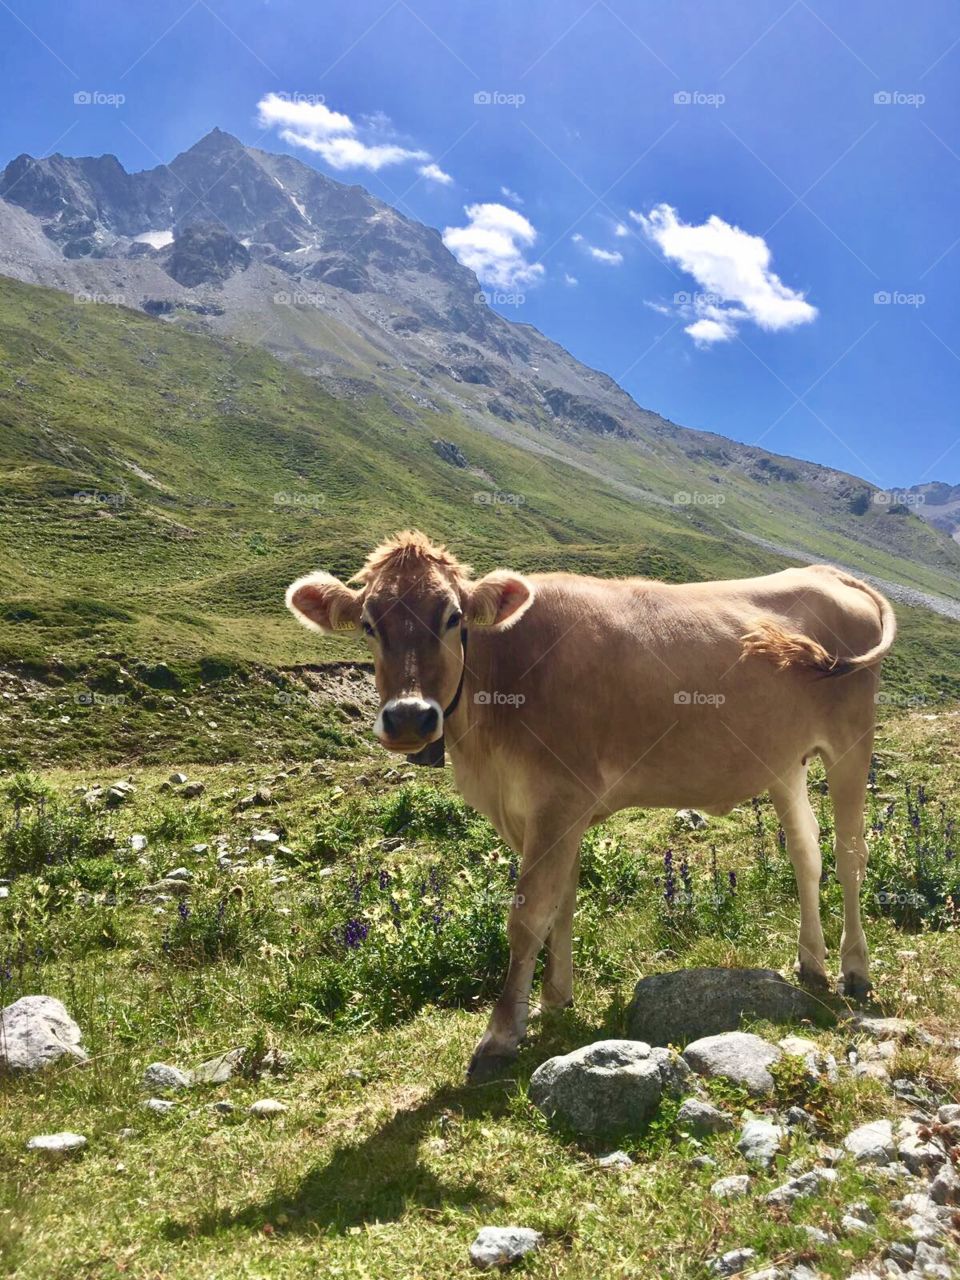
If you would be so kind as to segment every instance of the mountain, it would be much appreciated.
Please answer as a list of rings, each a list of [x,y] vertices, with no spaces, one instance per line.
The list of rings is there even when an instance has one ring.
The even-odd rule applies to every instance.
[[[960,485],[952,485],[941,482],[929,482],[913,486],[901,492],[906,495],[903,503],[912,508],[918,516],[947,534],[956,541],[960,543]]]
[[[73,295],[73,320],[57,319],[75,335],[102,330],[105,316],[118,315],[133,334],[133,312],[149,324],[143,338],[171,330],[264,349],[304,374],[335,401],[390,424],[383,448],[396,454],[408,436],[425,437],[449,484],[458,469],[476,478],[498,474],[484,463],[494,442],[541,475],[545,463],[564,496],[600,488],[626,505],[620,540],[632,543],[630,520],[640,534],[662,529],[664,540],[719,539],[743,562],[828,559],[867,574],[898,598],[960,617],[960,546],[903,505],[886,504],[874,486],[854,476],[676,425],[635,403],[611,378],[584,365],[532,327],[506,320],[489,306],[476,278],[447,251],[438,232],[406,217],[357,186],[341,184],[294,158],[251,148],[217,128],[167,165],[128,174],[115,157],[18,156],[0,173],[0,274]],[[527,501],[523,484],[490,502]],[[128,449],[130,465],[151,473],[150,461]],[[182,398],[188,390],[165,381],[171,395]],[[71,343],[61,334],[63,359],[70,359]],[[690,576],[703,576],[703,567],[693,561]]]

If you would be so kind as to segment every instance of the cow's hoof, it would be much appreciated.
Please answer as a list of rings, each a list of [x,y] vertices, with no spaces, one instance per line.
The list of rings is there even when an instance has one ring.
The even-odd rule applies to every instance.
[[[869,978],[855,974],[843,975],[840,982],[840,993],[844,996],[861,1001],[869,998],[872,990],[872,985]]]
[[[467,1080],[469,1084],[478,1085],[502,1079],[506,1077],[516,1060],[516,1054],[475,1053],[467,1069]]]
[[[824,992],[829,989],[829,978],[824,970],[798,962],[795,968],[795,973],[799,983],[807,989],[813,992]]]

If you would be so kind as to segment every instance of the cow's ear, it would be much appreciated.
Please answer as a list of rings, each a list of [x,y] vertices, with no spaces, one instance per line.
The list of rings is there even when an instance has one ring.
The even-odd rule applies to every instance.
[[[506,570],[496,570],[468,587],[465,613],[469,625],[486,626],[500,630],[506,629],[517,622],[533,601],[534,595],[533,583],[521,576]]]
[[[316,572],[300,578],[289,587],[286,594],[286,604],[298,621],[308,628],[322,632],[359,633],[363,592],[353,590],[331,575],[321,572]]]

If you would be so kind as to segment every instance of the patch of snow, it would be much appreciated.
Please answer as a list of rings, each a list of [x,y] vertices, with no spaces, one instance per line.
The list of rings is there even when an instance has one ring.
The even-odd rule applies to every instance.
[[[142,233],[134,237],[134,241],[148,244],[155,249],[160,249],[172,243],[174,237],[172,227],[164,230],[153,230]]]
[[[290,196],[291,201],[305,221],[309,223],[310,219],[302,202],[297,199],[296,197]]]

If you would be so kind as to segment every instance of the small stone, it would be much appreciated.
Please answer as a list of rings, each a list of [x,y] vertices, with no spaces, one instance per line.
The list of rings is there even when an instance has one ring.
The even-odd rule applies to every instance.
[[[836,1181],[838,1175],[834,1170],[817,1168],[790,1180],[773,1190],[763,1197],[765,1203],[776,1205],[789,1205],[798,1200],[815,1194]]]
[[[949,1124],[960,1121],[960,1105],[956,1104],[947,1104],[939,1108],[938,1113],[938,1119],[941,1124]]]
[[[914,1030],[913,1024],[903,1019],[891,1017],[887,1018],[875,1016],[855,1011],[846,1021],[853,1031],[881,1040],[890,1039],[902,1040],[908,1038]]]
[[[253,833],[251,837],[251,843],[258,848],[268,848],[280,842],[280,835],[270,830],[258,830]]]
[[[819,1280],[819,1274],[806,1264],[800,1263],[793,1267],[787,1274],[787,1280]]]
[[[223,1115],[229,1114],[233,1113],[236,1109],[234,1104],[225,1100],[219,1100],[209,1104],[209,1109]]]
[[[863,1201],[860,1201],[849,1204],[848,1211],[851,1215],[868,1224],[874,1224],[876,1221],[876,1215],[867,1203]]]
[[[156,1098],[149,1098],[142,1104],[144,1108],[152,1111],[158,1114],[167,1114],[174,1108],[175,1104],[172,1100]]]
[[[894,1242],[886,1246],[883,1257],[892,1259],[904,1269],[908,1269],[912,1267],[915,1255],[915,1246],[900,1242]]]
[[[60,1132],[52,1134],[38,1135],[28,1140],[26,1144],[27,1150],[38,1151],[53,1155],[65,1155],[79,1151],[87,1146],[87,1140],[84,1136],[69,1132]]]
[[[745,1269],[756,1256],[756,1251],[751,1248],[737,1248],[713,1259],[708,1264],[708,1269],[711,1274],[722,1276],[732,1276]]]
[[[738,1199],[748,1195],[750,1187],[750,1175],[743,1174],[724,1177],[713,1183],[710,1189],[711,1195],[720,1200]]]
[[[862,1125],[848,1134],[843,1140],[844,1148],[852,1155],[858,1164],[887,1164],[893,1158],[895,1147],[891,1121],[883,1119]]]
[[[784,1136],[784,1131],[781,1127],[763,1119],[750,1119],[743,1126],[737,1148],[749,1163],[762,1168],[769,1167],[778,1151]]]
[[[676,812],[675,819],[678,825],[690,829],[695,830],[704,829],[707,825],[707,820],[699,811],[692,809],[681,809]]]
[[[915,1245],[914,1260],[918,1269],[923,1273],[927,1273],[930,1267],[944,1265],[948,1259],[944,1249],[921,1240]],[[947,1273],[953,1275],[952,1271]]]
[[[960,1199],[960,1180],[952,1164],[948,1160],[940,1169],[930,1184],[929,1193],[931,1198],[937,1205],[944,1206],[956,1204]]]
[[[778,1047],[751,1033],[730,1032],[700,1039],[687,1046],[683,1054],[684,1060],[697,1074],[710,1078],[722,1077],[758,1096],[768,1096],[774,1093],[774,1080],[768,1069],[781,1058],[782,1052]]]
[[[181,794],[183,798],[190,799],[197,798],[204,794],[206,787],[202,782],[194,782],[183,787]]]
[[[249,1113],[258,1118],[271,1119],[286,1112],[288,1108],[281,1102],[274,1099],[266,1098],[254,1102],[249,1108]]]
[[[707,1154],[701,1154],[694,1157],[690,1160],[690,1167],[698,1170],[713,1169],[717,1167],[717,1162],[714,1158]]]
[[[914,1132],[901,1140],[897,1148],[898,1159],[913,1173],[918,1173],[927,1168],[938,1169],[946,1159],[946,1153],[940,1145],[934,1142],[926,1141]]]
[[[118,1131],[117,1137],[122,1140],[129,1140],[134,1138],[138,1135],[138,1131],[135,1129],[130,1127],[126,1127]]]
[[[206,1061],[196,1068],[194,1075],[194,1082],[204,1084],[222,1084],[230,1080],[242,1068],[245,1052],[243,1047],[228,1050]]]
[[[686,1100],[681,1106],[676,1119],[677,1126],[698,1138],[728,1131],[733,1128],[733,1122],[727,1114],[711,1104],[697,1099],[692,1098]]]
[[[186,867],[180,866],[168,871],[164,873],[163,879],[169,881],[190,881],[193,877],[193,873]]]
[[[872,1225],[855,1216],[846,1213],[841,1219],[840,1225],[842,1230],[848,1234],[874,1234],[874,1229]]]
[[[801,1128],[812,1134],[816,1133],[818,1128],[816,1119],[801,1107],[795,1106],[788,1109],[785,1116],[788,1126],[795,1128]]]
[[[542,1234],[531,1229],[517,1226],[497,1227],[488,1226],[480,1229],[470,1248],[469,1253],[472,1264],[481,1269],[504,1267],[539,1249],[543,1240]]]
[[[805,1224],[801,1226],[812,1247],[828,1247],[836,1242],[836,1236],[831,1233],[811,1225]]]
[[[628,1154],[620,1150],[617,1150],[599,1158],[598,1163],[598,1167],[605,1170],[618,1172],[626,1170],[633,1167],[634,1162]]]
[[[177,1092],[190,1088],[193,1083],[193,1074],[170,1065],[162,1063],[152,1063],[145,1069],[142,1080],[142,1087],[158,1092]]]
[[[130,838],[130,843],[131,849],[135,852],[142,852],[148,847],[148,839],[146,835],[140,834],[133,834]]]
[[[169,777],[168,781],[174,785],[183,785],[188,781],[187,777],[188,776],[181,772],[174,772]]]

